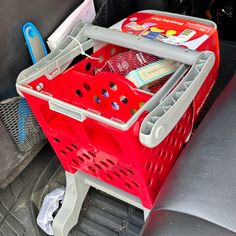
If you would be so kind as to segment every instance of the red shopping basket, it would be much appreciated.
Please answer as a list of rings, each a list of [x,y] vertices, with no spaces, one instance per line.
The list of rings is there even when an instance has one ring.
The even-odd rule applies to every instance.
[[[61,47],[34,66],[22,72],[18,78],[17,87],[19,92],[24,95],[48,139],[53,147],[65,170],[73,174],[79,170],[84,172],[139,197],[146,208],[151,208],[161,186],[173,165],[183,145],[190,136],[196,113],[196,95],[201,105],[209,92],[209,86],[202,90],[203,84],[216,80],[209,74],[214,64],[216,71],[218,67],[218,62],[215,58],[214,53],[207,51],[201,53],[166,44],[145,38],[140,38],[133,35],[110,30],[88,24],[84,26],[80,24],[72,33],[72,37],[68,38]],[[129,48],[138,50],[171,59],[174,54],[174,58],[182,63],[180,67],[155,95],[138,89],[129,81],[120,75],[109,72],[96,73],[98,68],[102,68],[107,60],[118,53],[126,51]],[[94,46],[97,42],[87,38],[113,43],[102,47],[89,57],[85,59],[63,72],[73,57],[82,51]],[[156,52],[153,48],[157,48]]]

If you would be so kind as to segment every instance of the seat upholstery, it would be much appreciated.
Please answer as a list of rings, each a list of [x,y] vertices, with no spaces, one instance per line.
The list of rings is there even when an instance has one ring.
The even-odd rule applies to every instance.
[[[153,211],[145,225],[145,227],[141,235],[144,236],[235,236],[235,233],[220,226],[214,224],[208,221],[183,213],[167,210],[162,210],[160,211]]]
[[[151,213],[143,230],[141,235],[226,235],[236,235],[236,75],[232,80],[217,100],[201,124],[196,131],[179,158],[169,176],[156,200],[156,205]]]

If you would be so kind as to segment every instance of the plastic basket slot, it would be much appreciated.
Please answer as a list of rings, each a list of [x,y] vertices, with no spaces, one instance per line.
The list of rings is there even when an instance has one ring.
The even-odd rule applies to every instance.
[[[106,168],[110,167],[109,166],[105,161],[100,161],[101,165],[105,167]]]
[[[122,95],[121,97],[120,95],[120,100],[123,104],[127,104],[128,102],[128,100],[126,96]],[[145,103],[141,102],[140,101],[140,105],[139,103],[140,107],[143,106],[141,105]]]
[[[97,169],[102,170],[102,169],[101,165],[100,165],[96,163],[94,165]]]
[[[139,184],[136,182],[132,180],[131,181],[132,185],[137,188],[140,188]]]
[[[126,182],[124,184],[126,188],[131,189],[132,189],[132,185],[131,187],[130,183]]]
[[[152,186],[153,182],[153,178],[150,178],[148,182],[148,187],[150,188]]]
[[[118,177],[116,178],[121,178],[121,176],[118,172],[114,171],[113,172],[114,176]]]
[[[174,98],[176,101],[183,95],[184,91],[177,91],[174,95],[175,97]]]
[[[53,140],[58,143],[60,142],[60,139],[56,137],[53,137]]]
[[[169,163],[173,161],[173,157],[174,157],[173,153],[170,153],[168,156],[168,161]],[[161,171],[161,170],[160,169],[160,171]]]
[[[167,161],[166,160],[169,154],[169,151],[165,150],[162,157],[163,161]]]
[[[70,144],[73,148],[77,150],[78,149],[77,145],[76,145],[72,143],[73,144]]]
[[[86,153],[82,153],[82,156],[89,160],[91,160],[91,156],[90,156]]]
[[[158,175],[159,174],[162,172],[163,167],[164,166],[158,163],[156,163],[154,168],[153,172]],[[171,152],[170,155],[173,155]]]
[[[199,63],[201,64],[198,64],[195,66],[198,72],[200,72],[202,69],[204,65],[204,63]]]
[[[79,168],[80,166],[79,162],[75,159],[72,159],[72,165],[73,163],[74,167]]]
[[[145,165],[145,170],[147,173],[147,184],[148,188],[151,188],[153,184],[154,178],[155,180],[155,182],[158,183],[157,180],[157,179],[160,174],[160,176],[162,175],[162,171],[164,167],[163,166],[159,161],[147,161]],[[168,152],[164,150],[161,151],[163,152],[160,152],[162,156],[161,157],[163,160],[164,162],[165,157],[170,154],[173,154],[170,152]]]
[[[152,122],[148,121],[147,122],[147,132],[150,132],[152,129],[154,125]]]
[[[91,151],[87,151],[88,154],[94,157],[96,157],[96,154]]]
[[[106,177],[109,179],[107,180],[113,181],[113,178],[110,174],[106,174]]]
[[[147,172],[150,172],[152,170],[153,162],[152,161],[148,161],[147,163],[146,161],[146,167],[145,168]]]
[[[130,169],[126,169],[129,174],[131,175],[135,175],[135,173]]]
[[[176,101],[176,99],[172,96],[171,95],[171,99],[173,102],[174,104]]]
[[[198,60],[199,64],[204,64],[206,62],[206,58],[203,58],[203,54],[201,54],[201,56]]]
[[[67,152],[64,150],[60,150],[60,153],[63,155],[67,155]]]
[[[102,88],[101,92],[104,97],[107,98],[109,97],[109,93],[106,89]]]
[[[108,159],[106,160],[109,164],[114,165],[116,164],[112,161],[113,160]]]
[[[162,107],[163,111],[166,112],[171,108],[171,105],[166,105]]]
[[[125,171],[121,169],[120,172],[122,175],[127,176],[129,175],[125,172]]]
[[[88,166],[88,169],[92,172],[94,173],[92,174],[96,174],[96,171],[93,166]]]
[[[184,83],[184,87],[185,85],[187,89],[192,83],[192,80],[190,80],[185,82]]]
[[[72,148],[68,147],[70,146],[65,146],[66,150],[70,152],[73,152]]]
[[[83,163],[85,163],[85,160],[82,156],[78,155],[77,156],[79,161]]]
[[[153,124],[154,123],[160,118],[158,116],[154,116],[153,117],[152,116],[150,120]]]

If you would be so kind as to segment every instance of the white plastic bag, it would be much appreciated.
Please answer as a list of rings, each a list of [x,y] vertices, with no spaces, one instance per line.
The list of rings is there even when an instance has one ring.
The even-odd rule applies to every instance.
[[[47,234],[49,235],[53,235],[52,223],[53,221],[53,213],[59,208],[59,204],[62,200],[63,201],[65,193],[65,188],[60,188],[56,189],[47,195],[46,196],[43,201],[43,203],[39,212],[37,219],[37,223],[42,230]]]

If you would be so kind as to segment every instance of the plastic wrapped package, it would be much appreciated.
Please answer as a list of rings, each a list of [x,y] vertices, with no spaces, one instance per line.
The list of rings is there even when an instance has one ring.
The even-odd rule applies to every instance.
[[[170,60],[162,59],[158,57],[145,53],[132,50],[127,51],[119,54],[109,59],[104,66],[100,71],[107,71],[119,74],[126,77],[129,80],[138,88],[142,89],[146,91],[154,93],[158,91],[165,83],[172,74],[176,71],[180,64],[174,61]]]

